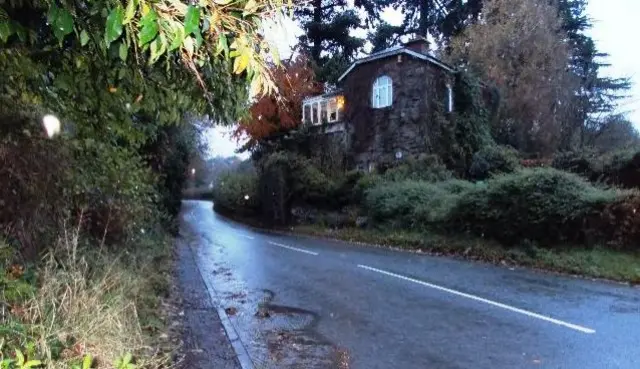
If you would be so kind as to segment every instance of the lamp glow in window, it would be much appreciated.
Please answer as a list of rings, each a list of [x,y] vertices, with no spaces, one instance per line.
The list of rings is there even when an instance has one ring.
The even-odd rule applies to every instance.
[[[372,108],[382,108],[387,107],[392,105],[393,95],[393,90],[392,81],[390,77],[386,76],[381,76],[376,79],[373,86],[372,93]]]

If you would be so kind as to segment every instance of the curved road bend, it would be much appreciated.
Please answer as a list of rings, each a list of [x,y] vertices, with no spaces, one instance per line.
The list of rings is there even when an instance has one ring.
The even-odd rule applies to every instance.
[[[209,201],[184,201],[182,210],[181,236],[190,246],[200,273],[213,296],[223,307],[255,368],[427,368],[432,369],[487,368],[640,369],[640,293],[638,289],[609,283],[589,281],[448,259],[308,238],[261,233],[215,214]]]

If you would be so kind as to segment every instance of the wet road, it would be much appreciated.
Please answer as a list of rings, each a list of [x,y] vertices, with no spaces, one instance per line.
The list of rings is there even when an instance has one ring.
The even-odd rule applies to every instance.
[[[588,281],[447,259],[307,238],[258,232],[213,213],[211,202],[184,201],[180,234],[191,246],[199,271],[224,309],[256,368],[427,368],[432,369],[489,368],[640,369],[640,290],[615,284]]]

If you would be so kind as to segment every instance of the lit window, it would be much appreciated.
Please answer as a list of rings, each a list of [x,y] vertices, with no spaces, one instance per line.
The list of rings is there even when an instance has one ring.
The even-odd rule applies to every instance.
[[[392,81],[390,77],[386,76],[381,76],[376,79],[373,86],[372,97],[372,108],[382,108],[387,107],[392,105],[393,95]]]
[[[333,98],[328,101],[327,109],[328,111],[328,121],[331,122],[336,122],[338,119],[338,110],[337,99]]]
[[[328,121],[328,104],[327,100],[323,100],[319,102],[320,108],[320,118],[319,123],[322,124]]]

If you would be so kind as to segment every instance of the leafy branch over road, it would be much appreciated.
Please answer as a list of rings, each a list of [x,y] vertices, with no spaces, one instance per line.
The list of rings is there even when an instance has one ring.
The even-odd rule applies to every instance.
[[[104,57],[115,54],[124,62],[133,54],[134,59],[154,64],[162,59],[179,58],[183,67],[193,73],[202,87],[207,89],[206,81],[201,75],[212,60],[222,57],[233,61],[233,74],[246,74],[253,93],[274,92],[275,86],[266,65],[268,55],[279,61],[277,49],[272,47],[259,35],[265,21],[281,22],[286,5],[283,0],[215,0],[186,3],[175,0],[154,2],[142,0],[85,2],[27,1],[2,2],[0,10],[0,42],[4,47],[39,46],[46,50],[57,46],[62,48],[83,47]],[[42,27],[38,12],[47,16],[47,27]],[[24,15],[24,8],[35,10],[35,14]]]

